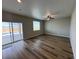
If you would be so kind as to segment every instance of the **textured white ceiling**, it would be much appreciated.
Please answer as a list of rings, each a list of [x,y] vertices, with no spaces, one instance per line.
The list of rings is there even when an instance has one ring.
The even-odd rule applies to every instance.
[[[75,5],[75,0],[22,0],[22,3],[20,4],[18,4],[16,0],[2,0],[2,6],[3,10],[9,11],[15,13],[27,16],[32,17],[38,19],[42,19],[42,18],[46,13],[48,10],[51,10],[52,13],[58,16],[55,17],[59,18],[63,17],[67,17],[71,16],[73,9]],[[20,9],[22,10],[19,10]]]

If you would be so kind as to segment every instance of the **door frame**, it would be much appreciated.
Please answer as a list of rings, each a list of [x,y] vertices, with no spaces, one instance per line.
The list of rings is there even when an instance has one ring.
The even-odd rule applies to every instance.
[[[13,28],[13,23],[21,23],[22,25],[21,24],[22,28],[22,39],[21,40],[23,40],[23,23],[21,22],[15,22],[3,21],[4,22],[9,22],[9,28],[10,34],[10,38],[12,41],[12,42],[2,45],[3,46],[4,46],[15,43],[16,42],[20,41],[20,40],[14,41],[14,37]],[[20,31],[19,34],[21,35]],[[10,29],[11,27],[11,31]]]

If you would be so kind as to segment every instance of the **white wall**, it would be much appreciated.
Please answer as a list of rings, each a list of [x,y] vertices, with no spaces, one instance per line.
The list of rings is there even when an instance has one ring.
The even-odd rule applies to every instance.
[[[74,55],[74,59],[76,59],[76,11],[75,9],[72,15],[71,21],[70,34],[70,39],[72,48]]]
[[[48,21],[45,22],[45,33],[48,34],[60,36],[66,37],[70,37],[69,33],[70,35],[69,31],[70,33],[70,19],[68,18],[63,18],[61,19],[56,19]]]

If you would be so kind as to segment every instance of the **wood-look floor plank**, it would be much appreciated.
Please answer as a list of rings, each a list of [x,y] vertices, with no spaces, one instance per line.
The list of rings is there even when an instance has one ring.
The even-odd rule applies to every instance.
[[[19,41],[13,44],[12,45],[11,47],[4,49],[3,48],[2,55],[3,59],[73,59],[73,55],[72,50],[70,44],[68,40],[68,38],[59,37],[55,36],[43,35],[45,36],[40,36],[26,40],[27,41]]]
[[[33,43],[30,42],[28,41],[27,40],[28,44],[27,46],[29,47],[25,48],[29,50],[37,56],[39,57],[36,59],[46,59],[46,57],[45,57],[36,51],[35,51],[33,47],[31,47],[31,44],[30,46],[28,45]],[[25,42],[25,44],[26,44],[26,43]]]
[[[48,46],[43,45],[42,47],[47,50],[51,52],[50,53],[54,55],[58,58],[58,56],[65,57],[63,58],[67,58],[69,57],[60,53],[56,50],[48,47]]]
[[[57,50],[63,54],[65,54],[71,57],[72,57],[72,54],[70,54],[66,52],[65,52],[60,48],[54,45],[55,44],[49,44],[48,42],[44,42],[43,40],[43,44],[45,44],[54,48],[56,49],[54,50]]]
[[[49,52],[46,51],[40,47],[39,49],[38,46],[35,46],[34,43],[32,41],[28,41],[29,43],[28,43],[31,46],[31,45],[34,45],[33,47],[35,51],[36,51],[42,55],[47,58],[47,59],[50,58],[50,59],[56,59],[56,57],[54,55],[52,55]],[[37,45],[38,45],[38,44]]]
[[[69,52],[72,53],[71,47],[70,49],[69,47],[64,45],[65,44],[59,43],[56,44],[55,42],[48,40],[43,40],[49,43],[59,47],[60,48]]]

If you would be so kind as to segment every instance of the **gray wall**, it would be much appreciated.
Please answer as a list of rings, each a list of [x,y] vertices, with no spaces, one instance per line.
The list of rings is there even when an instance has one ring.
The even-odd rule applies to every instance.
[[[59,36],[67,37],[71,36],[70,35],[69,31],[70,33],[70,18],[64,18],[60,19],[53,19],[49,21],[46,21],[45,24],[45,33],[47,34]]]
[[[72,48],[74,55],[74,59],[76,59],[76,10],[74,10],[74,11],[71,18],[71,22],[70,33],[70,39]]]
[[[6,21],[17,22],[22,22],[23,24],[23,35],[24,39],[27,39],[38,35],[43,34],[43,27],[44,29],[43,25],[43,21],[39,20],[36,21],[40,21],[41,25],[41,30],[39,31],[33,31],[33,25],[32,21],[35,20],[34,18],[23,16],[12,13],[4,11],[2,13],[2,21]]]

